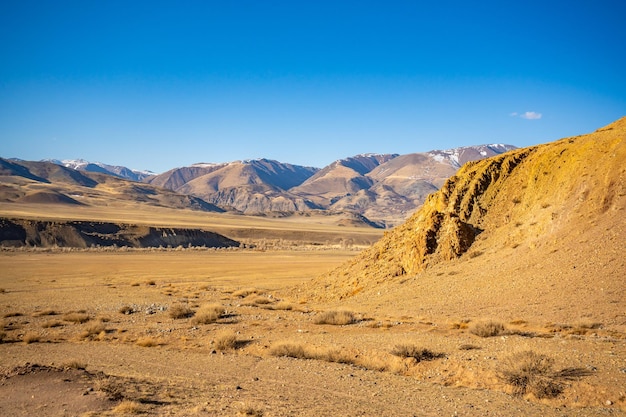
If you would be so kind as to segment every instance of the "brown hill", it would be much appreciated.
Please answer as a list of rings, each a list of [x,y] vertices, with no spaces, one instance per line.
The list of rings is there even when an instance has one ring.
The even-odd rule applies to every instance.
[[[471,303],[487,316],[507,315],[511,318],[541,314],[543,320],[569,320],[593,317],[612,324],[626,325],[626,313],[618,307],[626,302],[623,278],[626,268],[623,254],[626,247],[626,184],[626,117],[591,134],[563,139],[552,143],[513,151],[481,161],[467,163],[404,224],[387,233],[381,240],[349,262],[298,290],[298,294],[318,299],[342,299],[357,303],[396,303],[400,309],[413,309],[462,318],[464,307]],[[549,305],[538,313],[532,306],[541,303]]]
[[[174,208],[221,212],[225,211],[216,206],[193,196],[176,193],[167,189],[123,179],[109,175],[77,170],[49,162],[18,161],[11,161],[0,158],[0,202],[56,204],[104,205],[118,205],[124,203],[135,203]]]

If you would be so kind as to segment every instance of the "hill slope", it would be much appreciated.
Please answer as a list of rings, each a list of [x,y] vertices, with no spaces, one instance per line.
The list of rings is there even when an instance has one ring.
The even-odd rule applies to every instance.
[[[385,235],[381,240],[346,264],[297,290],[298,295],[319,299],[350,299],[355,303],[394,303],[401,309],[419,309],[425,313],[462,317],[469,302],[488,316],[505,314],[511,317],[541,315],[541,320],[569,320],[593,317],[605,323],[626,326],[626,312],[618,307],[626,302],[623,278],[626,268],[623,252],[626,247],[626,163],[626,117],[591,134],[563,139],[552,143],[513,151],[487,159],[466,164],[406,222]],[[545,305],[540,314],[532,307],[535,303]]]

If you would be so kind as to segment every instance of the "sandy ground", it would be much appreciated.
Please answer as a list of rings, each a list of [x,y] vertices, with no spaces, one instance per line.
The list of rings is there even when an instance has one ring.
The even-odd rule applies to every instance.
[[[507,332],[494,337],[479,337],[470,331],[481,315],[479,310],[465,310],[468,320],[453,321],[442,315],[424,315],[417,309],[397,309],[386,301],[378,304],[337,302],[316,303],[282,295],[284,289],[306,281],[355,255],[349,251],[273,251],[265,252],[175,251],[167,252],[133,251],[121,253],[81,252],[0,252],[0,306],[3,340],[0,346],[0,415],[68,415],[254,415],[275,416],[388,415],[399,416],[482,415],[503,416],[624,415],[626,383],[626,339],[620,332],[586,323],[551,328],[540,322],[506,321]],[[576,377],[557,381],[561,392],[555,398],[536,398],[535,394],[517,395],[498,375],[507,357],[529,349],[553,360],[553,370],[576,369]],[[315,324],[321,312],[348,309],[356,315],[355,323],[347,325]],[[402,359],[390,353],[400,344],[425,348],[437,355],[431,360]],[[198,323],[203,306],[218,304],[225,310],[215,322]],[[285,342],[309,352],[299,358],[277,356],[274,349]],[[170,311],[183,304],[197,314],[193,317],[173,318]],[[220,348],[220,341],[230,338],[235,342]]]

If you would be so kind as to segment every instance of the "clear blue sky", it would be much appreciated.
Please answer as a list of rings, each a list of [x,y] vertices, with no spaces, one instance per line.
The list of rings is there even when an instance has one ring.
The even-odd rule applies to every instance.
[[[408,153],[485,143],[508,143],[523,147],[592,131],[626,115],[626,2],[621,0],[555,1],[237,1],[37,1],[0,1],[0,156],[36,160],[46,158],[80,158],[159,172],[197,162],[220,162],[263,157],[296,164],[322,167],[337,159],[362,153]]]

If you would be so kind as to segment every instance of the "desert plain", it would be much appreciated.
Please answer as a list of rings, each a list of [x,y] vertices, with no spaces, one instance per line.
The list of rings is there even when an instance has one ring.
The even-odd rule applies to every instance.
[[[332,215],[310,214],[275,218],[165,209],[126,202],[76,207],[59,204],[0,203],[2,218],[107,221],[211,230],[243,243],[235,248],[3,248],[0,252],[0,414],[4,416],[115,416],[119,415],[236,416],[622,416],[626,410],[626,313],[624,241],[625,178],[624,119],[589,135],[571,138],[467,165],[403,225],[389,231],[338,222]]]

